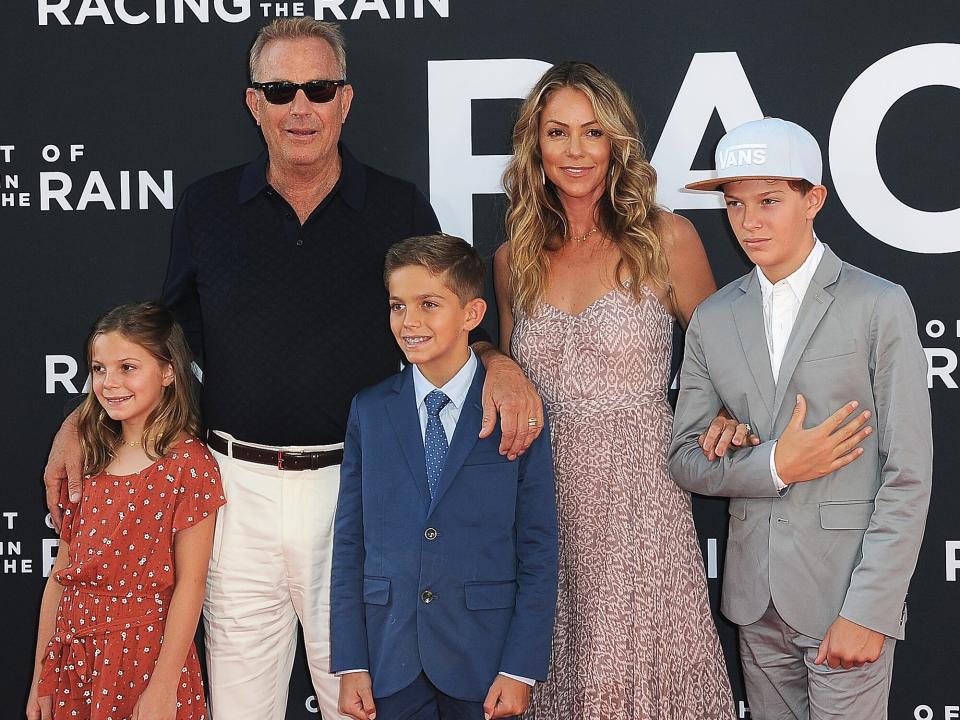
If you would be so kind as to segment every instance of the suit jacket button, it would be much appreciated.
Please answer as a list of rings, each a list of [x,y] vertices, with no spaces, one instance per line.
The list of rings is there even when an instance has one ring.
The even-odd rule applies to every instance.
[[[424,531],[424,536],[427,540],[432,541],[436,539],[438,535],[438,531],[434,528],[430,527]]]
[[[426,604],[431,603],[434,599],[434,594],[429,590],[424,590],[421,594],[421,600]]]

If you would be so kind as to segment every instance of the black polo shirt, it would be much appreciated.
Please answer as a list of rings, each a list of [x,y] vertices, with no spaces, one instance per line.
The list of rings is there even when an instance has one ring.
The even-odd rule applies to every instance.
[[[267,154],[250,163],[200,179],[184,192],[175,216],[171,257],[162,297],[182,325],[204,371],[201,401],[205,427],[226,431],[241,440],[274,445],[328,444],[343,441],[349,404],[355,392],[396,372],[402,356],[389,330],[387,295],[382,280],[384,254],[390,245],[405,237],[436,232],[440,226],[428,202],[414,185],[361,164],[341,145],[342,172],[338,183],[302,226],[291,206],[266,181]]]

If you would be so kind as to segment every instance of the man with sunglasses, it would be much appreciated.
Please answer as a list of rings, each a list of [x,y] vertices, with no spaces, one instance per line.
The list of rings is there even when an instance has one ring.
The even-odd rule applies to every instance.
[[[344,717],[337,712],[339,679],[329,673],[329,586],[333,528],[346,419],[352,395],[398,371],[400,357],[383,315],[387,300],[381,276],[386,249],[397,240],[440,230],[434,212],[415,186],[359,163],[339,140],[354,95],[347,81],[344,42],[337,26],[309,18],[278,19],[261,29],[249,53],[251,85],[245,93],[248,108],[263,133],[267,151],[252,162],[202,179],[185,190],[174,220],[172,253],[162,297],[181,323],[203,367],[202,405],[209,446],[216,454],[229,503],[218,516],[204,610],[211,707],[213,717],[232,720],[283,720],[299,622],[302,626],[318,707],[325,720]],[[473,346],[488,369],[484,397],[484,437],[493,430],[499,411],[504,440],[500,451],[513,459],[539,434],[543,416],[538,397],[515,364],[483,343]],[[79,494],[79,450],[68,420],[55,441],[45,477],[53,519],[60,520],[56,504],[63,475],[70,474],[70,492]]]

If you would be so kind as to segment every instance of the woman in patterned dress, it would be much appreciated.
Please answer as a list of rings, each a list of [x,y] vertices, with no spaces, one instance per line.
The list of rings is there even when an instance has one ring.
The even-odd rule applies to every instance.
[[[193,642],[202,601],[217,508],[224,503],[216,462],[195,435],[199,428],[191,391],[190,354],[180,328],[165,307],[150,303],[117,307],[98,322],[86,349],[93,390],[82,405],[78,423],[85,473],[79,501],[61,498],[65,511],[59,551],[42,599],[34,677],[26,709],[28,719],[135,720],[205,720],[207,713],[198,659]]]
[[[549,680],[536,687],[527,717],[535,720],[732,719],[733,706],[726,668],[708,603],[703,562],[692,519],[690,496],[671,481],[665,465],[673,418],[666,399],[674,320],[685,325],[697,304],[716,288],[700,239],[690,222],[659,207],[655,200],[656,173],[645,158],[636,120],[624,94],[611,79],[587,63],[562,63],[543,75],[521,108],[513,136],[514,156],[503,178],[510,202],[507,220],[508,241],[497,252],[494,264],[502,342],[539,389],[551,422],[558,504],[560,567],[559,595]]]

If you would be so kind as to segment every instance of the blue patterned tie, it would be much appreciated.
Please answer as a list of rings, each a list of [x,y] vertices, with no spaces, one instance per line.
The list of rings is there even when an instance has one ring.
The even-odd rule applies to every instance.
[[[425,404],[427,411],[427,421],[424,442],[427,479],[431,500],[435,499],[440,475],[448,449],[448,441],[439,416],[440,411],[450,400],[441,390],[433,390],[425,398]]]

